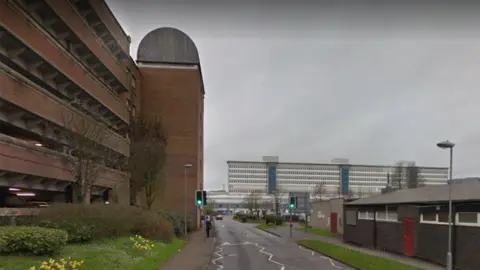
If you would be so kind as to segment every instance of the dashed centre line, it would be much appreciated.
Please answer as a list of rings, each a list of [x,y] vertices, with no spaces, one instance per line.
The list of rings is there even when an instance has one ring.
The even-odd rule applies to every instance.
[[[246,241],[245,242],[232,244],[228,242],[224,242],[223,244],[217,246],[216,249],[217,249],[215,253],[218,257],[216,259],[212,260],[212,263],[217,266],[217,270],[220,270],[224,268],[223,265],[218,264],[217,262],[225,257],[222,255],[223,249],[223,247],[228,246],[236,246],[247,245],[251,245],[257,248],[258,248],[258,252],[267,256],[268,257],[268,261],[277,265],[280,267],[280,270],[284,270],[285,269],[285,265],[273,259],[274,255],[266,251],[266,248],[261,246],[257,243],[253,243]],[[236,256],[236,254],[230,254],[226,256],[232,257]]]

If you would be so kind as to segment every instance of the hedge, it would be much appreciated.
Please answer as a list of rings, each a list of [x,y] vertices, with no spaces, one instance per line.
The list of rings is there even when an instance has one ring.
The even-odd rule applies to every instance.
[[[276,225],[282,225],[284,220],[282,216],[268,215],[265,218],[266,224],[272,224],[276,223]]]
[[[58,229],[43,228],[39,227],[17,226],[0,226],[0,253],[5,254],[26,254],[43,255],[52,254],[60,252],[67,242],[68,236],[66,231]]]
[[[147,238],[168,242],[172,241],[173,235],[173,227],[169,220],[153,211],[144,210],[133,206],[126,206],[115,204],[92,204],[88,205],[80,204],[53,204],[51,207],[43,209],[37,217],[36,224],[43,227],[63,229],[68,232],[68,242],[86,242],[95,239],[108,237],[127,236],[134,234],[139,234]]]

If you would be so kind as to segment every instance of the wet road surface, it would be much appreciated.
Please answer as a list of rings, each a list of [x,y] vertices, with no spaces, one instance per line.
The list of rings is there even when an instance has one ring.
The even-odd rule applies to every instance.
[[[351,269],[341,263],[319,254],[303,248],[287,239],[277,237],[263,231],[256,229],[254,224],[245,224],[232,220],[231,217],[224,217],[224,221],[216,221],[215,225],[216,231],[216,244],[208,270],[313,270],[332,270]]]

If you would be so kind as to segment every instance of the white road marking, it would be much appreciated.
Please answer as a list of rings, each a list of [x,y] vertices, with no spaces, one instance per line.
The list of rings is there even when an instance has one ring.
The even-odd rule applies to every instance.
[[[214,253],[219,257],[215,259],[211,262],[217,266],[217,270],[220,270],[224,268],[222,265],[217,264],[217,261],[222,259],[225,257],[221,254],[223,251],[223,247],[226,246],[233,246],[248,245],[252,245],[259,249],[258,252],[268,256],[268,261],[269,261],[280,266],[280,270],[284,270],[285,269],[285,265],[281,263],[274,260],[273,259],[274,255],[265,251],[266,248],[261,246],[257,243],[253,243],[246,241],[245,242],[232,244],[228,242],[224,242],[224,243],[216,247],[218,250]],[[236,256],[236,254],[230,254],[226,256]]]
[[[217,266],[217,270],[223,269],[223,266],[222,265],[218,265],[216,262],[221,259],[223,259],[223,257],[221,253],[222,251],[223,253],[223,248],[220,246],[215,247],[218,249],[214,254],[215,254],[219,257],[213,260],[212,261],[213,264]]]
[[[265,248],[266,247],[262,247],[257,244],[259,243],[256,243],[255,246],[259,248],[260,248],[259,252],[265,254],[269,256],[268,260],[271,262],[272,262],[280,266],[281,267],[280,270],[284,270],[285,269],[285,265],[278,262],[272,259],[273,258],[273,254],[269,253],[265,251],[264,252]]]
[[[336,268],[343,269],[343,267],[336,265],[332,259],[328,257],[324,256],[320,256],[318,257],[329,261],[332,266]],[[299,245],[299,248],[304,251],[311,252],[312,256],[316,255],[315,254],[315,252],[305,248],[304,247]]]
[[[301,250],[309,252],[311,251],[312,256],[314,256],[315,252],[314,254],[314,251],[309,250],[304,248],[303,246],[299,246]]]

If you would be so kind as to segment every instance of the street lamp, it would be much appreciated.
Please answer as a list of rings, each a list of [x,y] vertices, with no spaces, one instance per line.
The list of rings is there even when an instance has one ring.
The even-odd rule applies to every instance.
[[[447,263],[447,270],[452,270],[452,199],[451,195],[452,191],[452,178],[453,156],[453,149],[455,145],[455,144],[447,140],[437,143],[437,147],[444,149],[449,149],[450,151],[450,156],[449,175],[449,179],[448,198],[449,208],[448,223],[449,221],[448,228],[448,240]]]
[[[190,164],[185,164],[184,167],[184,228],[185,240],[188,240],[187,227],[187,169],[192,167],[194,165]]]

